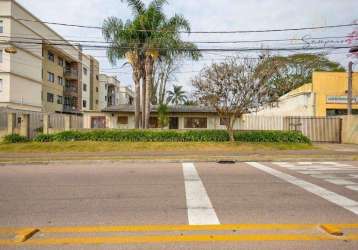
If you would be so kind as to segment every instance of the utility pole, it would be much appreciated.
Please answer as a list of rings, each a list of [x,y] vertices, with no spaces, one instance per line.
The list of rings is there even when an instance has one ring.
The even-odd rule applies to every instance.
[[[350,115],[352,115],[352,104],[353,98],[352,93],[353,85],[352,87],[353,79],[353,63],[351,60],[348,65],[348,91],[347,96],[348,110],[347,114]],[[358,46],[354,46],[356,47],[352,47],[349,51],[350,53],[354,53],[358,52]]]
[[[348,65],[348,91],[347,95],[348,107],[348,115],[352,115],[352,86],[353,68],[353,63],[351,60]]]

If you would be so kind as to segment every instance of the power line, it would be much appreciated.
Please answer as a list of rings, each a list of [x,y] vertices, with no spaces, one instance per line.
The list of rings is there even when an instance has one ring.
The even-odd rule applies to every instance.
[[[178,51],[184,51],[193,52],[197,51],[202,52],[217,52],[215,51],[224,52],[233,52],[256,51],[293,51],[310,50],[333,49],[348,49],[352,47],[348,46],[318,46],[316,47],[303,47],[289,48],[285,47],[269,48],[261,48],[263,47],[257,48],[252,47],[240,48],[209,48],[187,49],[175,49]],[[100,49],[99,50],[114,48],[123,49],[132,49],[132,47],[123,46],[109,46],[97,45],[79,44],[84,48],[89,48],[92,50]],[[69,46],[73,47],[73,44],[63,43],[45,43],[46,45],[59,46]],[[27,44],[33,44],[42,45],[43,42],[14,41],[14,43]],[[172,48],[154,47],[153,49],[161,51],[172,50]],[[9,42],[7,41],[1,41],[4,42]]]
[[[251,40],[247,40],[225,41],[184,41],[187,42],[202,44],[227,44],[248,43],[273,42],[297,41],[323,40],[332,39],[340,39],[348,37],[346,36],[331,36],[329,37],[315,37],[297,38],[275,39],[267,39]],[[7,38],[12,39],[12,38],[16,39],[33,40],[38,41],[49,40],[53,42],[61,42],[82,43],[91,43],[106,44],[110,44],[112,43],[103,41],[87,40],[82,40],[60,39],[45,39],[36,37],[30,38],[32,37],[14,36],[8,36],[0,35],[0,38]],[[139,45],[143,43],[141,43],[136,43],[133,45]]]
[[[357,26],[358,24],[356,23],[353,23],[349,24],[330,25],[320,26],[305,27],[295,28],[289,28],[273,29],[251,30],[244,30],[222,31],[193,31],[189,32],[185,31],[181,31],[178,33],[195,34],[224,34],[247,33],[258,33],[275,32],[298,31],[307,30],[328,29],[333,28],[348,27]],[[81,28],[92,29],[97,29],[102,30],[103,28],[99,26],[81,25],[56,22],[53,22],[34,20],[18,18],[14,18],[15,20],[20,21],[34,22],[52,25]],[[168,33],[168,31],[148,30],[135,30],[138,32],[149,32]]]

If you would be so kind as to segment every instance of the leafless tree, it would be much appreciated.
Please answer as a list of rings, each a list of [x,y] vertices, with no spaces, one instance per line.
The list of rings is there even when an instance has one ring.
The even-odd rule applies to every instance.
[[[234,124],[239,117],[273,101],[272,96],[272,90],[269,84],[267,84],[267,77],[271,75],[272,68],[258,67],[260,61],[252,59],[229,58],[221,63],[215,63],[210,66],[203,69],[198,76],[192,80],[194,88],[194,95],[198,101],[202,104],[214,107],[218,113],[221,119],[224,119],[226,127],[230,136],[230,140],[234,141]]]
[[[152,99],[152,103],[155,104],[164,104],[166,100],[166,95],[168,87],[169,82],[176,82],[175,73],[179,68],[180,66],[180,58],[176,58],[168,57],[156,62],[154,70],[154,81]]]

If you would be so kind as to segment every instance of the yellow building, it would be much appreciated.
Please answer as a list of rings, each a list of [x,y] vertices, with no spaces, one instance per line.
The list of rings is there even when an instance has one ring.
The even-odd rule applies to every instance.
[[[308,83],[296,89],[281,97],[278,103],[273,106],[267,107],[256,113],[259,115],[265,115],[300,116],[326,116],[347,115],[347,106],[348,74],[345,72],[314,72],[312,78],[312,83]],[[353,114],[358,115],[358,73],[353,73]]]

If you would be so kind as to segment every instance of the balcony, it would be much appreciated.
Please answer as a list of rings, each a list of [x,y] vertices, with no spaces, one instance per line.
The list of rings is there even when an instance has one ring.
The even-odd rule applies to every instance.
[[[78,111],[76,107],[74,106],[64,105],[63,107],[63,111],[67,113],[77,113]]]
[[[78,78],[78,71],[74,69],[65,69],[64,72],[64,77],[69,80],[77,80]]]
[[[77,98],[78,94],[78,88],[74,86],[65,86],[64,89],[64,94],[67,96],[76,96]]]

